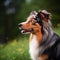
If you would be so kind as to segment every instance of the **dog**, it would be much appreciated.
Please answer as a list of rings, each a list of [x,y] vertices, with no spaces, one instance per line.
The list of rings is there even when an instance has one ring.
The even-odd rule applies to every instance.
[[[50,21],[51,17],[51,13],[50,13],[45,10],[42,10],[38,12],[34,11],[31,12],[26,21],[18,24],[19,28],[21,31],[21,33],[26,34],[30,34],[29,41],[29,53],[31,57],[32,60],[60,60],[60,37],[56,34],[54,33],[51,26],[52,26]]]

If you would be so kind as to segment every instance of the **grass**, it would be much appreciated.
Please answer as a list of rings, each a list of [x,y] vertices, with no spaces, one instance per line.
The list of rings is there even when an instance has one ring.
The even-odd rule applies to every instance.
[[[24,38],[23,36],[17,39],[12,40],[14,41],[8,42],[9,43],[2,45],[1,43],[0,46],[0,60],[31,60],[29,54],[29,47],[28,38],[25,36]],[[59,36],[60,34],[60,28],[52,28],[54,29],[54,33],[55,31]]]
[[[4,45],[0,45],[0,60],[30,60],[28,48],[28,38],[25,37],[19,40],[18,39],[16,40],[11,41],[13,42],[8,42],[8,44]],[[18,40],[18,41],[17,42],[17,40]]]

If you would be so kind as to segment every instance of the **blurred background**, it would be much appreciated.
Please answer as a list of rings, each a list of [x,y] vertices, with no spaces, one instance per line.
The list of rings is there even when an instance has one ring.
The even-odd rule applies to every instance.
[[[21,34],[19,29],[18,28],[18,23],[23,22],[21,21],[25,21],[28,16],[30,12],[35,10],[36,11],[45,9],[46,10],[52,13],[52,19],[51,20],[54,32],[56,32],[59,36],[60,34],[60,0],[0,0],[0,60],[27,60],[31,59],[29,57],[28,51],[27,53],[28,49],[28,38],[26,38],[26,35],[23,35]],[[25,56],[25,58],[21,57],[24,56]],[[21,52],[22,50],[23,52],[22,54]],[[12,51],[14,53],[11,53]],[[5,54],[6,51],[6,56]],[[8,53],[9,51],[10,53]],[[27,58],[28,55],[28,59]],[[9,49],[10,48],[12,49]],[[19,53],[20,52],[20,55]],[[25,54],[27,55],[24,55]]]

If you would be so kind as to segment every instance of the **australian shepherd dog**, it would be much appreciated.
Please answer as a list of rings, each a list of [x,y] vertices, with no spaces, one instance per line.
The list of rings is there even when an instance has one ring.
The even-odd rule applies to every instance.
[[[29,41],[29,53],[31,57],[32,60],[60,60],[60,37],[56,34],[54,33],[51,27],[51,21],[50,23],[51,14],[45,10],[42,10],[38,12],[34,11],[31,12],[26,21],[18,24],[19,28],[21,31],[21,33],[26,34],[30,34]]]

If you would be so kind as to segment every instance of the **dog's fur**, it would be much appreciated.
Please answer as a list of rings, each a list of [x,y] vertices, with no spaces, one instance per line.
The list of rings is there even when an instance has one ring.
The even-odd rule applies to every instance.
[[[32,60],[60,60],[60,37],[54,33],[51,27],[51,25],[50,18],[51,14],[45,10],[42,10],[38,12],[34,11],[30,13],[29,17],[28,17],[26,22],[19,23],[19,27],[21,31],[23,34],[27,34],[30,33],[30,36],[29,41],[30,39],[29,44],[29,52]]]

